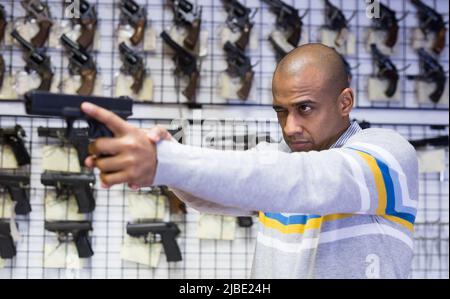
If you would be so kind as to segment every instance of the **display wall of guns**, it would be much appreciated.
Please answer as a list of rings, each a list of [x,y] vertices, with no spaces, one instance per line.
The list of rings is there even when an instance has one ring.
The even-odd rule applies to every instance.
[[[253,28],[254,24],[253,20],[258,10],[256,9],[253,10],[243,5],[240,1],[236,0],[222,0],[227,14],[226,24],[232,32],[240,32],[241,34],[239,38],[235,43],[235,44],[240,50],[244,51],[249,43],[250,39],[251,32]]]
[[[270,6],[270,10],[277,16],[276,22],[276,26],[280,29],[287,35],[287,42],[295,48],[298,46],[302,36],[303,18],[307,15],[309,11],[306,11],[301,17],[299,11],[299,10],[281,0],[262,0]]]
[[[183,44],[185,47],[192,51],[196,49],[199,39],[201,29],[202,19],[202,7],[196,6],[192,2],[185,0],[168,0],[169,4],[172,8],[174,15],[174,22],[176,26],[180,26],[186,28],[188,32],[188,36],[184,39]]]
[[[123,42],[119,46],[121,60],[122,60],[123,64],[120,70],[123,74],[127,75],[132,76],[134,81],[131,87],[132,91],[137,94],[142,90],[143,86],[147,73],[145,68],[144,59],[135,51],[129,47]]]
[[[238,90],[237,95],[240,100],[245,101],[248,99],[253,84],[254,74],[253,67],[250,58],[238,47],[229,42],[224,45],[224,50],[226,54],[226,58],[228,66],[226,71],[230,77],[234,78],[238,77],[241,81],[241,88]]]
[[[78,1],[78,5],[74,5],[78,11],[76,17],[71,18],[72,23],[77,24],[81,26],[81,32],[76,42],[85,49],[91,49],[93,45],[98,24],[98,17],[97,12],[95,6],[87,1],[83,0],[72,0],[68,1],[64,0],[64,3],[69,6],[76,4],[76,1]]]
[[[371,53],[378,70],[376,77],[380,79],[390,81],[387,89],[384,94],[389,98],[394,96],[397,90],[399,78],[397,67],[396,67],[388,56],[383,54],[377,47],[375,44],[372,44],[370,48],[371,48]]]
[[[0,5],[0,44],[2,44],[5,36],[5,32],[7,24],[8,23],[5,9],[3,5],[1,3]]]
[[[3,259],[12,259],[17,253],[13,238],[12,239],[11,230],[10,226],[11,228],[10,220],[2,219],[0,219],[0,258]]]
[[[45,171],[41,176],[41,183],[45,186],[56,187],[56,197],[60,199],[67,199],[73,195],[77,202],[79,213],[91,213],[95,208],[95,202],[93,189],[96,180],[94,173],[73,173],[50,171]]]
[[[24,138],[26,138],[26,133],[24,129],[19,124],[14,127],[10,128],[0,128],[0,139],[1,143],[9,146],[13,152],[16,159],[18,166],[22,166],[30,164],[31,160],[30,156],[26,147],[25,144]]]
[[[161,239],[166,256],[168,262],[177,262],[182,260],[181,252],[175,238],[180,234],[180,230],[176,224],[171,222],[167,223],[163,222],[141,222],[137,223],[128,223],[126,229],[129,236],[136,238],[144,238],[146,243],[149,243],[149,237],[152,236],[159,235]]]
[[[189,82],[187,87],[182,93],[188,100],[189,104],[195,104],[196,92],[197,86],[199,82],[200,76],[197,64],[197,58],[192,54],[178,44],[177,44],[165,31],[161,33],[161,37],[166,44],[172,49],[174,53],[173,60],[176,65],[175,73],[178,77],[183,75],[189,78]]]
[[[66,136],[70,136],[73,129],[73,125],[76,120],[86,120],[89,126],[88,132],[88,136],[90,140],[102,137],[113,137],[112,133],[105,125],[87,117],[81,110],[81,104],[84,102],[89,102],[106,109],[116,114],[123,119],[126,119],[132,115],[133,100],[125,97],[121,98],[111,98],[88,96],[83,96],[51,93],[38,91],[33,91],[25,94],[24,98],[25,102],[25,110],[28,115],[56,117],[65,119],[67,123]]]
[[[69,58],[69,72],[72,76],[76,75],[80,75],[82,83],[78,90],[77,89],[77,94],[84,96],[92,95],[95,85],[97,74],[97,69],[94,61],[91,55],[82,47],[78,43],[73,41],[64,34],[61,37],[61,41],[68,54]]]
[[[79,258],[88,258],[94,255],[89,239],[89,231],[92,231],[92,223],[89,221],[58,221],[52,222],[46,221],[44,226],[46,230],[57,234],[58,240],[61,244],[63,243],[74,242],[77,249],[78,254]]]
[[[342,11],[328,0],[324,0],[325,4],[325,26],[323,26],[329,30],[338,32],[337,36],[335,40],[335,45],[338,47],[342,46],[343,42],[346,38],[349,28],[349,24],[351,20],[355,17],[357,12],[355,11],[352,16],[348,20],[345,16]]]
[[[24,52],[23,57],[26,63],[25,70],[29,73],[34,71],[41,77],[41,82],[37,90],[48,91],[50,90],[53,79],[54,74],[52,69],[50,57],[45,54],[43,49],[34,48],[32,44],[28,42],[15,30],[11,32],[11,36],[19,43],[22,48]]]
[[[88,128],[75,128],[71,130],[69,135],[67,135],[67,129],[63,128],[52,128],[38,127],[38,136],[41,137],[56,139],[58,140],[61,146],[71,145],[76,149],[80,166],[84,168],[84,162],[89,155],[88,152],[88,147],[90,142]]]
[[[385,33],[384,43],[387,47],[392,48],[395,46],[398,40],[399,22],[407,16],[407,12],[402,18],[397,19],[395,11],[391,9],[387,6],[380,2],[378,2],[380,11],[379,10],[380,16],[379,18],[372,18],[372,29],[377,31],[381,31]]]
[[[449,147],[449,136],[447,135],[445,136],[441,136],[430,138],[421,139],[415,140],[410,140],[409,142],[416,148],[421,148],[429,146],[436,147]]]
[[[29,196],[30,174],[26,172],[20,171],[0,170],[0,188],[9,193],[12,201],[16,203],[15,208],[15,213],[18,215],[26,215],[31,212],[31,208]]]
[[[417,14],[419,22],[419,27],[424,34],[427,38],[430,33],[434,35],[435,40],[432,48],[435,53],[440,54],[445,49],[446,43],[447,30],[446,25],[449,22],[445,22],[442,15],[436,11],[436,10],[419,0],[411,0],[411,3],[415,6],[417,10]]]
[[[48,6],[40,0],[23,0],[19,2],[25,10],[27,19],[34,19],[38,22],[39,29],[38,33],[31,39],[31,43],[34,48],[42,48],[48,39],[51,27],[54,25],[52,21]]]
[[[438,103],[441,99],[444,93],[447,80],[446,73],[443,68],[439,61],[430,54],[422,48],[418,50],[420,70],[421,74],[417,75],[407,76],[408,80],[416,80],[426,82],[431,84],[435,84],[436,87],[434,91],[429,95],[429,99],[434,103]]]
[[[122,24],[127,24],[131,25],[134,29],[134,33],[130,38],[132,45],[136,46],[141,43],[144,38],[146,26],[147,26],[147,10],[145,6],[141,6],[133,0],[120,0],[120,9],[121,13],[120,18]]]

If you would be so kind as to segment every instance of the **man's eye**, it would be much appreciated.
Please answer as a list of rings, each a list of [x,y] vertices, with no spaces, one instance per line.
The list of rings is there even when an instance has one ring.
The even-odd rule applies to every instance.
[[[278,113],[284,113],[286,110],[282,108],[274,108],[275,112]]]
[[[307,105],[301,105],[297,108],[302,112],[310,112],[312,109],[313,108]]]

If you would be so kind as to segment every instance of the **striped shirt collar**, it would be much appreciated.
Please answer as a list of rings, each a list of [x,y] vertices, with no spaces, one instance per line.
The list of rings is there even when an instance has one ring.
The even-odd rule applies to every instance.
[[[346,144],[349,139],[357,133],[361,131],[363,129],[359,126],[358,122],[354,121],[350,126],[341,136],[330,148],[340,148]],[[287,144],[284,139],[283,139],[281,143],[279,145],[279,150],[285,152],[292,152]]]
[[[350,126],[337,141],[337,142],[330,147],[331,148],[340,148],[344,146],[351,137],[362,130],[363,129],[359,126],[358,122],[354,121]]]

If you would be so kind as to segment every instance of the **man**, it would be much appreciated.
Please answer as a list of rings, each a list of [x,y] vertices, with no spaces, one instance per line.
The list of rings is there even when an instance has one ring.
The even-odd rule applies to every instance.
[[[86,160],[87,167],[99,167],[104,187],[126,182],[135,188],[154,185],[168,185],[189,205],[203,212],[220,213],[237,216],[259,211],[260,224],[252,273],[253,278],[406,278],[409,274],[413,252],[413,227],[416,213],[418,193],[418,165],[414,149],[407,141],[394,131],[379,129],[361,130],[357,123],[349,122],[354,98],[341,57],[332,49],[315,43],[297,48],[283,59],[278,66],[273,79],[273,102],[285,139],[274,152],[266,145],[260,145],[254,151],[237,152],[203,149],[177,144],[162,128],[155,128],[149,133],[133,127],[109,112],[89,104],[83,104],[84,112],[108,126],[117,136],[113,139],[99,139],[90,146],[91,157]]]

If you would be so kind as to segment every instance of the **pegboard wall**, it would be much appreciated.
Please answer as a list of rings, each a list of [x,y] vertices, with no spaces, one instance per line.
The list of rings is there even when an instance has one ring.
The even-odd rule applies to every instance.
[[[63,121],[22,117],[1,116],[0,127],[7,127],[19,123],[25,128],[28,137],[27,145],[32,157],[31,180],[31,200],[33,212],[27,217],[17,216],[22,239],[18,247],[17,257],[11,261],[7,261],[4,269],[0,269],[0,278],[70,278],[74,277],[89,278],[247,278],[250,273],[257,227],[247,228],[236,227],[234,241],[198,239],[197,234],[199,213],[189,208],[186,216],[166,214],[164,220],[175,222],[181,230],[181,234],[177,240],[183,256],[183,261],[178,263],[167,263],[162,254],[157,268],[152,268],[121,260],[120,251],[125,233],[125,226],[129,219],[127,195],[133,192],[124,186],[118,186],[108,190],[101,189],[98,183],[95,188],[97,206],[92,218],[94,224],[91,241],[95,254],[83,270],[44,269],[44,243],[55,236],[44,229],[44,196],[47,189],[40,184],[42,148],[49,140],[37,136],[37,126],[58,127],[63,125]],[[420,204],[416,222],[415,245],[415,255],[411,274],[411,278],[448,278],[449,238],[449,212],[448,147],[446,153],[446,172],[422,174],[420,178]],[[202,127],[191,126],[184,134],[185,142],[199,146],[209,146],[207,136],[216,136],[269,135],[272,141],[278,142],[282,136],[275,121],[251,121],[219,122],[215,120],[205,120]],[[424,125],[385,125],[372,124],[372,126],[394,129],[410,140],[415,140],[449,134],[448,126],[434,128]],[[170,128],[171,120],[132,120],[134,125],[144,128],[159,124]],[[237,149],[224,144],[220,146],[214,148]]]
[[[255,79],[249,100],[245,102],[224,99],[219,96],[219,76],[227,67],[220,37],[227,15],[220,1],[196,1],[203,9],[203,18],[202,31],[207,32],[207,55],[201,59],[201,80],[197,95],[197,103],[211,105],[246,106],[271,106],[272,97],[271,90],[271,81],[276,62],[273,49],[268,40],[268,36],[274,30],[275,16],[261,0],[247,0],[242,2],[249,8],[258,9],[254,19],[253,38],[246,52],[254,65]],[[396,11],[398,19],[407,12],[407,16],[399,22],[398,42],[391,58],[398,69],[409,66],[406,71],[400,73],[399,89],[401,93],[397,101],[377,102],[368,101],[368,79],[373,73],[373,65],[371,55],[366,49],[365,37],[372,21],[366,15],[366,2],[361,0],[333,1],[349,19],[356,11],[355,17],[350,21],[350,29],[356,39],[355,52],[345,58],[353,68],[354,79],[352,85],[356,93],[356,108],[447,109],[448,104],[418,103],[415,94],[413,81],[406,80],[406,75],[415,75],[419,73],[418,55],[411,47],[412,30],[417,27],[417,20],[414,8],[409,1],[391,0],[383,2]],[[152,104],[185,103],[186,99],[181,95],[181,89],[173,75],[174,65],[171,59],[172,55],[167,53],[159,33],[173,27],[173,14],[165,0],[142,0],[136,2],[147,5],[149,25],[157,35],[155,51],[142,53],[145,57],[146,66],[154,82],[154,93],[147,98],[153,98]],[[93,51],[103,87],[98,94],[113,96],[116,76],[119,72],[121,65],[118,47],[119,1],[105,0],[89,1],[96,5],[99,16],[98,32],[99,44]],[[302,42],[318,42],[320,38],[320,30],[324,23],[324,2],[311,0],[297,1],[290,0],[285,2],[300,9],[301,13],[310,10],[304,19],[303,34],[304,38]],[[6,45],[2,51],[7,69],[11,74],[24,69],[21,49],[17,46]],[[67,70],[67,61],[62,49],[49,47],[47,52],[51,57],[56,77],[63,77]],[[18,1],[2,1],[11,24],[14,19],[24,16],[24,11]],[[57,23],[65,20],[63,1],[48,1],[53,20]],[[444,20],[448,20],[448,1],[429,0],[425,1],[443,15]],[[447,44],[439,60],[448,72],[448,31]]]
[[[128,205],[126,197],[132,191],[122,185],[105,191],[96,183],[95,192],[97,207],[92,216],[93,224],[92,243],[95,254],[81,271],[43,268],[45,240],[54,239],[54,235],[44,230],[44,199],[47,189],[39,183],[42,170],[42,147],[51,141],[37,136],[37,127],[65,127],[64,121],[23,116],[23,105],[14,98],[0,101],[0,127],[10,127],[16,124],[22,125],[27,133],[27,147],[32,156],[31,177],[31,200],[33,211],[28,217],[17,217],[22,236],[16,259],[5,262],[4,268],[0,270],[0,278],[65,278],[69,277],[94,278],[248,278],[250,273],[256,234],[256,224],[251,228],[236,227],[235,238],[231,241],[198,239],[197,234],[199,214],[189,208],[186,216],[165,214],[165,220],[177,223],[182,233],[177,240],[183,255],[183,262],[168,264],[162,254],[158,267],[153,269],[121,260],[120,251],[128,218]],[[276,64],[274,52],[267,38],[274,29],[275,16],[258,0],[243,0],[248,7],[260,9],[256,15],[254,32],[256,43],[246,51],[255,65],[254,87],[247,102],[225,100],[218,96],[218,77],[227,67],[219,36],[227,16],[220,1],[201,0],[197,3],[203,6],[203,30],[208,32],[208,54],[201,62],[201,81],[196,102],[204,104],[203,111],[206,116],[210,105],[221,123],[225,113],[238,115],[217,130],[214,119],[186,133],[185,142],[200,146],[210,146],[202,136],[212,128],[227,136],[247,134],[269,135],[274,142],[281,140],[281,134],[273,115],[267,120],[267,109],[254,114],[255,121],[239,119],[244,107],[271,109],[271,77]],[[359,65],[353,72],[353,87],[357,93],[356,108],[366,111],[377,110],[386,115],[399,111],[395,124],[373,122],[373,127],[393,128],[410,140],[448,134],[448,115],[444,119],[439,112],[448,112],[448,106],[440,104],[417,103],[413,83],[405,77],[419,73],[417,56],[410,46],[411,31],[418,25],[413,8],[408,1],[394,0],[382,1],[402,15],[407,11],[412,12],[400,22],[399,40],[392,58],[397,67],[412,66],[400,74],[401,98],[396,102],[371,102],[367,100],[367,81],[373,71],[372,58],[365,48],[363,37],[371,21],[366,16],[366,1],[359,0],[333,1],[348,17],[357,12],[350,24],[350,30],[356,35],[357,45],[355,54],[346,57],[351,66]],[[416,223],[415,254],[411,278],[448,278],[449,236],[448,152],[447,148],[445,174],[422,174],[420,178],[420,205]],[[154,83],[153,101],[135,104],[135,114],[139,117],[130,121],[137,126],[147,128],[155,124],[170,125],[172,118],[184,116],[177,104],[186,102],[173,75],[174,65],[161,40],[156,38],[156,51],[144,53],[147,68]],[[101,96],[113,96],[116,77],[121,66],[117,42],[119,18],[118,0],[92,0],[99,12],[99,47],[94,54],[102,80]],[[318,41],[318,30],[324,23],[323,1],[304,0],[300,1],[286,0],[302,11],[311,10],[304,20],[303,32],[309,42]],[[138,3],[147,5],[149,24],[157,34],[172,26],[172,12],[163,0],[137,0]],[[6,46],[1,50],[9,73],[14,73],[24,68],[21,50],[16,46]],[[46,51],[51,57],[55,73],[61,76],[68,70],[62,49],[50,48]],[[18,1],[1,0],[10,21],[25,14]],[[43,1],[49,4],[53,19],[57,22],[63,19],[63,1]],[[448,1],[430,0],[424,2],[434,7],[448,20]],[[434,118],[436,123],[445,124],[440,130],[431,129],[428,123],[419,124],[422,118]],[[439,62],[448,70],[448,36],[446,45]],[[416,111],[415,118],[399,112]],[[358,118],[367,118],[363,112]]]

